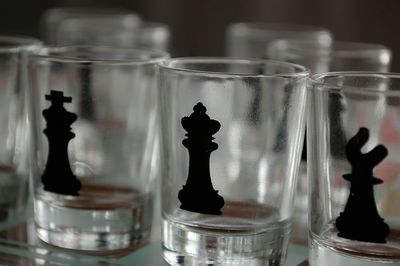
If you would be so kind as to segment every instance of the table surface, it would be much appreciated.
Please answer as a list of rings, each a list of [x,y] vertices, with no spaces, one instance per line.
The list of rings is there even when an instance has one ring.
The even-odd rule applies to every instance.
[[[161,244],[159,240],[155,239],[146,245],[130,249],[120,253],[110,254],[107,256],[87,253],[83,254],[76,251],[68,250],[48,245],[36,238],[32,221],[32,212],[28,211],[24,216],[17,219],[12,222],[0,223],[0,265],[16,265],[21,266],[28,265],[32,265],[33,261],[37,265],[58,265],[89,266],[101,265],[104,266],[132,266],[130,265],[169,266],[163,259],[161,253]],[[307,247],[291,244],[289,247],[287,260],[285,266],[296,266],[306,260],[308,251]]]

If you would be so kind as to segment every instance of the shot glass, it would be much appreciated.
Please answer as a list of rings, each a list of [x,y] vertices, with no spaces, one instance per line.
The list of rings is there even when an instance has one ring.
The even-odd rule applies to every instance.
[[[333,43],[329,68],[329,71],[368,71],[385,72],[389,71],[392,57],[392,53],[390,48],[380,44],[371,43],[349,42],[338,41]]]
[[[293,200],[304,132],[307,71],[302,66],[277,61],[216,58],[180,58],[163,62],[160,66],[160,92],[162,136],[162,235],[163,255],[166,261],[173,265],[204,265],[208,264],[229,265],[283,265],[285,261],[290,229]],[[255,86],[259,94],[254,98]]]
[[[307,67],[314,73],[321,73],[331,71],[367,71],[386,72],[390,70],[392,54],[391,49],[381,44],[353,42],[336,41],[330,44],[326,44],[308,40],[280,39],[272,42],[266,49],[269,58],[276,60],[280,60],[303,65]]]
[[[155,149],[158,111],[156,77],[156,65],[168,56],[165,52],[142,49],[120,49],[105,47],[77,46],[44,48],[32,57],[30,63],[30,74],[32,82],[31,97],[31,108],[34,137],[32,168],[34,199],[34,215],[37,235],[42,240],[50,244],[66,248],[102,252],[124,248],[147,241],[151,230],[157,168],[154,164],[156,159]]]
[[[400,166],[399,162],[400,146],[400,127],[398,122],[400,118],[400,96],[399,92],[400,82],[400,74],[369,72],[332,72],[314,76],[309,95],[309,106],[307,128],[309,191],[309,205],[310,265],[322,265],[329,266],[352,265],[357,266],[400,265],[400,241],[398,235],[400,228],[400,212],[398,207],[400,200]],[[341,105],[332,106],[331,102],[340,100]]]
[[[41,41],[30,37],[0,36],[0,137],[0,222],[16,219],[22,215],[28,206],[29,200],[29,154],[28,150],[29,146],[29,129],[26,108],[26,96],[28,83],[27,68],[27,61],[28,55],[41,47]]]
[[[58,8],[50,9],[43,17],[43,34],[48,41],[57,45],[92,45],[109,46],[121,48],[127,48],[142,47],[161,50],[168,52],[171,32],[169,26],[163,23],[155,22],[142,21],[138,15],[128,10],[120,9],[99,9]]]
[[[272,42],[268,49],[268,54],[272,59],[285,61],[302,65],[310,69],[312,73],[321,73],[331,71],[371,71],[384,72],[389,71],[391,59],[391,50],[383,45],[368,43],[344,42],[334,42],[329,46],[317,43],[313,41],[301,40],[280,39]],[[293,230],[292,235],[292,241],[299,244],[307,244],[308,240],[307,229],[307,219],[308,215],[307,206],[307,193],[308,189],[306,159],[306,142],[304,146],[299,180],[296,198]],[[337,110],[341,109],[341,103],[340,98],[335,100],[332,96],[330,102],[330,107]],[[377,102],[376,109],[368,109],[374,113],[382,109],[384,102]],[[337,135],[341,134],[341,131],[331,133]],[[380,118],[375,122],[380,123]],[[330,119],[336,119],[333,115]],[[333,121],[331,123],[339,123]]]
[[[293,63],[300,64],[308,68],[313,73],[321,73],[329,71],[330,57],[332,50],[332,43],[328,44],[320,43],[313,41],[305,40],[283,39],[279,39],[272,41],[268,47],[266,47],[266,53],[268,57],[274,60],[279,60]]]
[[[93,32],[110,34],[110,31],[104,33],[104,26],[106,30],[111,27],[117,30],[128,28],[129,29],[136,28],[141,23],[141,19],[139,15],[129,10],[117,8],[89,8],[67,7],[61,7],[57,8],[53,8],[49,9],[42,15],[40,28],[41,32],[41,37],[47,45],[60,45],[58,39],[61,38],[59,33],[64,24],[70,20],[82,18],[86,21],[92,21],[98,25]],[[89,35],[93,37],[93,33]]]
[[[60,45],[97,45],[110,46],[122,48],[143,47],[167,51],[169,47],[170,31],[169,27],[166,24],[153,22],[144,22],[137,26],[133,27],[117,27],[111,23],[106,23],[100,19],[90,19],[82,17],[83,18],[72,18],[60,25],[59,29],[56,36],[56,43]]]
[[[286,24],[262,23],[233,23],[228,26],[226,30],[225,42],[226,56],[241,57],[268,58],[267,49],[273,40],[274,41],[280,39],[289,39],[306,40],[311,41],[320,45],[330,45],[333,39],[332,35],[327,29],[319,27],[306,25]]]

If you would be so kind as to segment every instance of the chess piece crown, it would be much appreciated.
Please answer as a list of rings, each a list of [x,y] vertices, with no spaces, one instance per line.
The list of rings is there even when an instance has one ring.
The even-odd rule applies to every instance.
[[[220,129],[220,124],[218,121],[211,119],[206,113],[207,109],[203,104],[199,102],[194,106],[193,110],[194,112],[188,117],[182,118],[181,122],[184,129],[188,132],[186,135],[189,139],[195,139],[198,141],[204,140],[205,141],[213,140],[215,138],[211,137]]]
[[[71,129],[70,125],[77,120],[77,115],[73,113],[66,111],[62,104],[67,103],[72,103],[72,97],[64,97],[63,92],[51,90],[50,95],[45,95],[45,99],[51,102],[50,108],[43,111],[43,116],[45,117],[47,124],[47,129],[52,128],[56,130],[63,128],[64,131],[66,128]]]

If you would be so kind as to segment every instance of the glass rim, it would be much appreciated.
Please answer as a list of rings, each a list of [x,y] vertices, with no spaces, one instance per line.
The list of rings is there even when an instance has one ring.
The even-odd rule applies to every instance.
[[[283,38],[281,39],[277,39],[271,42],[269,46],[266,50],[268,54],[275,53],[281,53],[284,51],[285,54],[292,56],[303,56],[301,55],[308,56],[317,57],[318,55],[318,60],[325,61],[329,61],[331,53],[331,44],[329,43],[312,40],[292,39]]]
[[[237,22],[229,24],[227,32],[231,34],[234,31],[235,35],[246,36],[257,36],[261,39],[263,34],[270,32],[293,32],[297,34],[305,33],[312,34],[322,34],[316,38],[324,38],[328,37],[331,39],[333,39],[332,33],[326,28],[312,25],[302,24],[279,23],[269,22]]]
[[[287,78],[300,77],[307,77],[310,75],[310,71],[305,67],[301,65],[282,61],[266,59],[248,58],[222,57],[179,57],[165,60],[159,64],[160,69],[163,69],[181,73],[201,76],[218,77],[231,77],[246,78],[253,77],[251,78],[270,77],[268,78],[277,77]],[[244,64],[259,63],[263,64],[267,63],[276,65],[292,67],[299,72],[291,73],[290,72],[284,73],[279,73],[263,74],[253,73],[255,74],[247,73],[235,73],[211,71],[193,69],[182,67],[171,66],[171,64],[176,62],[189,63],[216,63],[220,64],[239,63]]]
[[[373,78],[400,79],[400,73],[386,72],[360,71],[339,71],[335,72],[328,72],[315,74],[310,76],[309,78],[313,85],[308,88],[313,91],[315,90],[319,91],[340,92],[346,91],[350,89],[352,93],[365,94],[384,94],[390,96],[400,96],[400,90],[387,90],[359,87],[351,86],[347,85],[341,86],[326,82],[323,80],[327,78],[341,77],[364,78]]]
[[[28,36],[16,35],[0,35],[0,53],[14,52],[18,52],[21,50],[28,50],[42,45],[42,41],[33,37]]]
[[[135,34],[154,33],[160,33],[158,32],[168,33],[170,32],[170,28],[167,23],[148,21],[138,23],[137,25],[129,25],[123,29],[121,34],[131,33]],[[78,28],[89,29],[93,30],[93,27],[98,27],[98,21],[96,21],[91,18],[83,18],[83,20],[87,20],[82,22],[82,18],[71,18],[63,24],[62,32],[73,32]],[[115,31],[114,26],[110,24],[106,29],[103,28],[99,31],[110,30]]]
[[[43,47],[31,55],[34,60],[38,60],[50,62],[67,63],[86,63],[116,65],[136,65],[157,63],[170,57],[169,53],[164,51],[142,47],[122,48],[118,48],[110,46],[79,45],[78,45],[65,45],[61,46],[47,46]],[[79,51],[79,49],[85,49],[90,52],[102,52],[100,51],[122,52],[122,54],[127,55],[126,58],[112,58],[90,57],[88,58],[76,56],[64,55],[62,53],[75,51]],[[147,55],[150,57],[145,57],[142,55]]]
[[[237,27],[245,28],[250,30],[263,31],[279,30],[296,31],[309,31],[311,30],[317,32],[322,31],[320,32],[325,32],[329,35],[329,32],[327,28],[312,25],[302,24],[281,23],[269,22],[236,22],[229,25],[230,28]]]
[[[135,30],[141,31],[145,31],[160,30],[164,30],[169,31],[170,29],[169,25],[167,23],[152,21],[144,21],[137,27],[139,28]]]
[[[47,10],[46,10],[45,14],[49,16],[50,15],[62,14],[65,15],[86,15],[93,16],[91,15],[98,16],[108,15],[115,16],[135,16],[139,18],[141,16],[135,12],[128,9],[120,8],[115,8],[93,7],[54,7]]]
[[[374,54],[378,54],[390,56],[391,54],[391,49],[383,44],[375,43],[362,42],[342,41],[335,41],[330,45],[326,45],[326,43],[320,43],[313,40],[307,40],[293,39],[281,38],[283,39],[278,39],[272,42],[271,47],[277,49],[282,48],[286,49],[285,52],[292,52],[293,54],[300,53],[304,53],[312,55],[317,55],[326,57],[335,56],[350,58],[360,56],[370,56],[372,52]]]
[[[359,42],[345,41],[334,41],[332,47],[332,54],[335,56],[339,56],[343,58],[351,58],[357,56],[361,56],[370,57],[371,53],[376,54],[382,56],[387,56],[387,60],[384,61],[390,61],[391,52],[390,48],[382,44],[376,43]]]
[[[347,49],[352,46],[357,46],[357,49],[364,48],[366,48],[362,50],[390,50],[389,47],[386,46],[380,43],[368,42],[364,42],[346,41],[334,41],[332,45],[335,49],[335,47],[339,47],[339,50],[343,50]]]

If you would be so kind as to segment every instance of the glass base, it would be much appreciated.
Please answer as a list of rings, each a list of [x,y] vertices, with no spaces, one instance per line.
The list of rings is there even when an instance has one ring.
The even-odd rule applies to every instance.
[[[394,260],[386,259],[377,259],[371,260],[370,254],[349,254],[324,245],[315,240],[312,240],[311,244],[309,264],[311,266],[319,266],[321,265],[328,266],[379,266],[400,265],[400,261],[395,259]]]
[[[215,259],[204,257],[206,258],[202,258],[185,255],[169,250],[163,247],[163,257],[166,262],[173,266],[187,265],[194,266],[214,265],[227,266],[243,265],[250,266],[259,266],[270,265],[272,266],[285,265],[278,262],[279,261],[270,260],[263,258],[247,258],[243,257],[243,258],[239,257],[235,258],[220,258]]]
[[[125,234],[105,233],[74,233],[66,231],[64,232],[51,231],[44,229],[36,227],[36,231],[38,238],[47,243],[52,245],[70,249],[84,250],[91,251],[102,251],[124,249],[137,244],[143,241],[148,238],[148,234],[140,236],[136,235],[134,237],[130,234],[126,233]]]
[[[117,201],[115,201],[116,195],[110,198],[115,200],[111,201],[103,195],[96,195],[92,197],[83,195],[76,197],[69,197],[61,196],[51,193],[44,193],[42,194],[37,194],[34,203],[35,226],[38,237],[43,241],[52,245],[64,248],[87,251],[100,252],[118,250],[123,249],[149,241],[152,223],[153,205],[153,198],[146,195],[139,197]]]
[[[289,238],[289,228],[287,224],[283,224],[277,227],[261,230],[250,230],[234,232],[228,229],[224,230],[211,230],[177,223],[163,219],[163,257],[170,265],[190,265],[194,266],[201,265],[219,265],[223,266],[240,265],[252,266],[271,265],[275,266],[284,264],[286,257],[286,250]]]
[[[327,266],[345,266],[349,265],[356,266],[361,266],[400,265],[399,249],[397,243],[392,241],[397,239],[397,233],[394,232],[394,238],[388,237],[388,243],[373,243],[349,240],[337,236],[338,232],[332,225],[319,236],[310,234],[310,237],[309,266],[318,266],[322,265]]]

